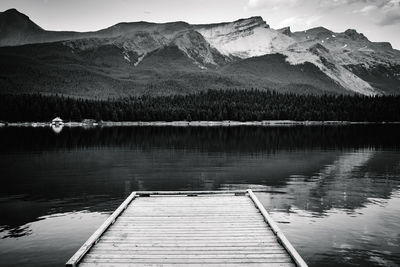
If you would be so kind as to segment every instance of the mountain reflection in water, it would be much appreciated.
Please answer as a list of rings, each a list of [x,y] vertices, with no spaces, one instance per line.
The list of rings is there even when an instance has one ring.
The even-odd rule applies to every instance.
[[[56,135],[50,128],[0,128],[0,164],[2,184],[0,190],[0,265],[9,266],[39,265],[50,266],[63,264],[132,190],[212,190],[252,188],[261,191],[256,194],[310,266],[400,265],[400,238],[398,232],[400,225],[400,139],[400,125],[355,125],[350,126],[314,127],[235,127],[227,128],[133,127],[84,129],[78,128],[65,128]]]

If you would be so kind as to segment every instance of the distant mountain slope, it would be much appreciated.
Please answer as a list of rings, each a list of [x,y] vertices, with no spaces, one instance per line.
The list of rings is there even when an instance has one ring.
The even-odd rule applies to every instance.
[[[0,85],[2,92],[13,93],[33,93],[38,92],[46,94],[58,93],[68,95],[92,98],[101,98],[147,94],[156,95],[183,94],[210,89],[235,89],[239,88],[248,89],[254,88],[265,89],[272,89],[288,92],[321,94],[326,92],[331,93],[348,93],[345,89],[338,85],[311,63],[307,63],[294,66],[287,63],[283,55],[275,54],[235,61],[218,68],[200,69],[197,63],[190,58],[176,45],[165,46],[149,53],[136,65],[138,55],[133,53],[127,54],[124,49],[115,45],[106,44],[82,50],[78,49],[74,50],[63,42],[36,44],[13,47],[0,48]],[[288,72],[292,73],[289,77],[285,77]]]
[[[223,72],[232,74],[236,76],[243,76],[250,80],[249,77],[254,80],[262,81],[271,88],[278,87],[281,91],[283,90],[301,94],[304,93],[347,93],[342,87],[327,76],[316,66],[308,62],[295,65],[288,64],[286,60],[286,56],[279,54],[269,54],[258,57],[254,57],[239,61],[226,66],[222,70]]]
[[[134,58],[138,56],[132,53],[128,54],[120,47],[108,44],[83,50],[74,50],[60,42],[55,43],[37,44],[0,48],[0,87],[2,93],[33,93],[38,92],[46,94],[60,94],[92,98],[101,98],[148,94],[154,95],[183,94],[201,90],[227,88],[246,88],[247,86],[239,81],[232,80],[214,70],[202,70],[176,46],[166,46],[151,52],[136,66]],[[127,60],[128,56],[132,61]]]
[[[15,9],[10,9],[0,13],[0,46],[13,46],[25,44],[38,43],[50,42],[62,40],[66,40],[74,38],[78,38],[84,34],[73,32],[67,32],[47,31],[43,29],[30,20],[29,17],[21,13]]]
[[[345,68],[366,82],[377,91],[382,93],[399,94],[400,88],[400,51],[393,49],[389,42],[371,42],[362,34],[353,29],[349,29],[342,33],[336,33],[322,27],[318,27],[306,31],[291,33],[291,36],[297,41],[290,49],[295,49],[301,47],[312,48],[318,44],[325,48],[325,55],[329,55],[334,63]]]
[[[266,88],[303,94],[309,93],[318,94],[327,93],[376,95],[377,94],[400,94],[400,51],[393,49],[389,43],[371,43],[364,35],[353,30],[348,30],[342,33],[336,33],[322,27],[315,28],[301,32],[291,32],[289,27],[277,30],[272,29],[261,17],[253,17],[232,22],[200,25],[191,25],[185,22],[158,23],[142,22],[120,23],[99,31],[82,33],[46,31],[34,23],[25,15],[13,9],[0,13],[0,92],[19,93],[23,92],[60,93],[67,95],[91,97],[115,97],[129,95],[151,94],[155,95],[176,94],[184,94],[205,89]]]

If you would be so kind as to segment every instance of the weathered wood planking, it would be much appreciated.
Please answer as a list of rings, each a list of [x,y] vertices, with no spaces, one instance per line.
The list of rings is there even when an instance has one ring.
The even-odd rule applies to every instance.
[[[72,257],[67,263],[66,266],[165,266],[297,266],[306,267],[307,265],[283,234],[251,190],[245,191],[222,191],[136,192],[131,194],[121,205]]]

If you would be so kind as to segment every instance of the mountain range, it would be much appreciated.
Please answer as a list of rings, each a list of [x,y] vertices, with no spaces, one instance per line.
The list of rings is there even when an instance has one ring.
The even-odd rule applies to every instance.
[[[184,22],[158,23],[143,22],[119,23],[108,28],[92,32],[46,31],[14,8],[0,13],[0,93],[28,93],[59,94],[89,98],[104,98],[125,96],[185,94],[210,89],[271,89],[281,92],[290,92],[300,94],[346,94],[383,95],[400,94],[400,51],[392,48],[389,42],[370,42],[363,34],[351,29],[338,33],[322,27],[313,28],[305,31],[293,32],[289,28],[273,29],[259,16],[223,23],[195,25]]]

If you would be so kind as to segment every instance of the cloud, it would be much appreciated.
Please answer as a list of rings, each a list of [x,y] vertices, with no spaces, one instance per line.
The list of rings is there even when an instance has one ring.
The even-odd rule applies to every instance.
[[[324,7],[337,7],[355,5],[366,5],[380,7],[384,7],[387,3],[391,1],[392,0],[318,0],[319,6]],[[399,0],[394,0],[397,1]]]
[[[299,24],[303,22],[303,18],[302,20],[299,16],[293,16],[295,17],[290,17],[283,20],[282,20],[278,26],[280,28],[288,26],[292,26],[296,24]]]
[[[399,9],[395,11],[391,11],[385,14],[378,23],[378,25],[385,26],[397,24],[400,24],[400,9]]]
[[[400,24],[400,0],[248,0],[245,10],[252,10],[267,9],[275,11],[288,9],[289,8],[295,8],[302,9],[303,14],[297,15],[283,20],[280,24],[282,26],[295,25],[308,27],[313,25],[316,21],[320,20],[322,16],[330,14],[334,10],[340,10],[349,11],[360,16],[364,16],[377,25],[384,26],[398,24]],[[307,16],[307,14],[316,14],[313,16]]]
[[[322,16],[315,16],[317,15],[309,17],[305,20],[305,25],[308,27],[312,26],[314,24],[322,18]]]
[[[285,6],[293,7],[297,5],[300,1],[301,0],[248,0],[248,2],[246,6],[247,9],[253,9],[268,8],[272,8],[276,9]]]
[[[349,4],[350,2],[354,2],[358,0],[310,0],[305,1],[297,0],[248,0],[246,7],[248,9],[272,8],[279,8],[283,7],[285,8],[289,7],[293,7],[305,5],[309,5],[312,7],[329,7],[338,6],[346,4]],[[358,1],[362,1],[363,0],[359,0]]]
[[[343,6],[348,6],[353,5],[359,7],[353,11],[353,13],[357,13],[362,15],[367,16],[378,25],[383,26],[398,24],[400,23],[400,0],[318,0],[321,7],[329,8],[333,8]]]
[[[251,9],[270,8],[291,7],[302,6],[306,5],[312,7],[326,9],[334,8],[353,5],[360,5],[365,6],[366,4],[370,8],[374,7],[383,9],[389,7],[399,5],[400,0],[309,0],[305,1],[297,0],[248,0],[246,8]]]
[[[400,23],[400,0],[383,0],[379,1],[369,1],[375,3],[364,6],[360,9],[354,10],[353,13],[359,13],[363,15],[372,17],[376,24],[383,26],[398,24]]]
[[[280,28],[288,26],[297,26],[303,28],[305,27],[308,28],[315,25],[315,23],[321,19],[323,17],[321,16],[313,15],[315,16],[295,16],[287,18],[281,21],[279,25],[277,26]]]
[[[368,15],[373,11],[377,9],[378,9],[378,7],[374,5],[367,5],[367,6],[360,8],[362,9],[357,9],[352,12],[355,13],[360,13],[364,15]]]
[[[379,24],[384,26],[388,25],[399,24],[400,22],[400,0],[390,0],[383,9],[386,14],[380,22]]]

